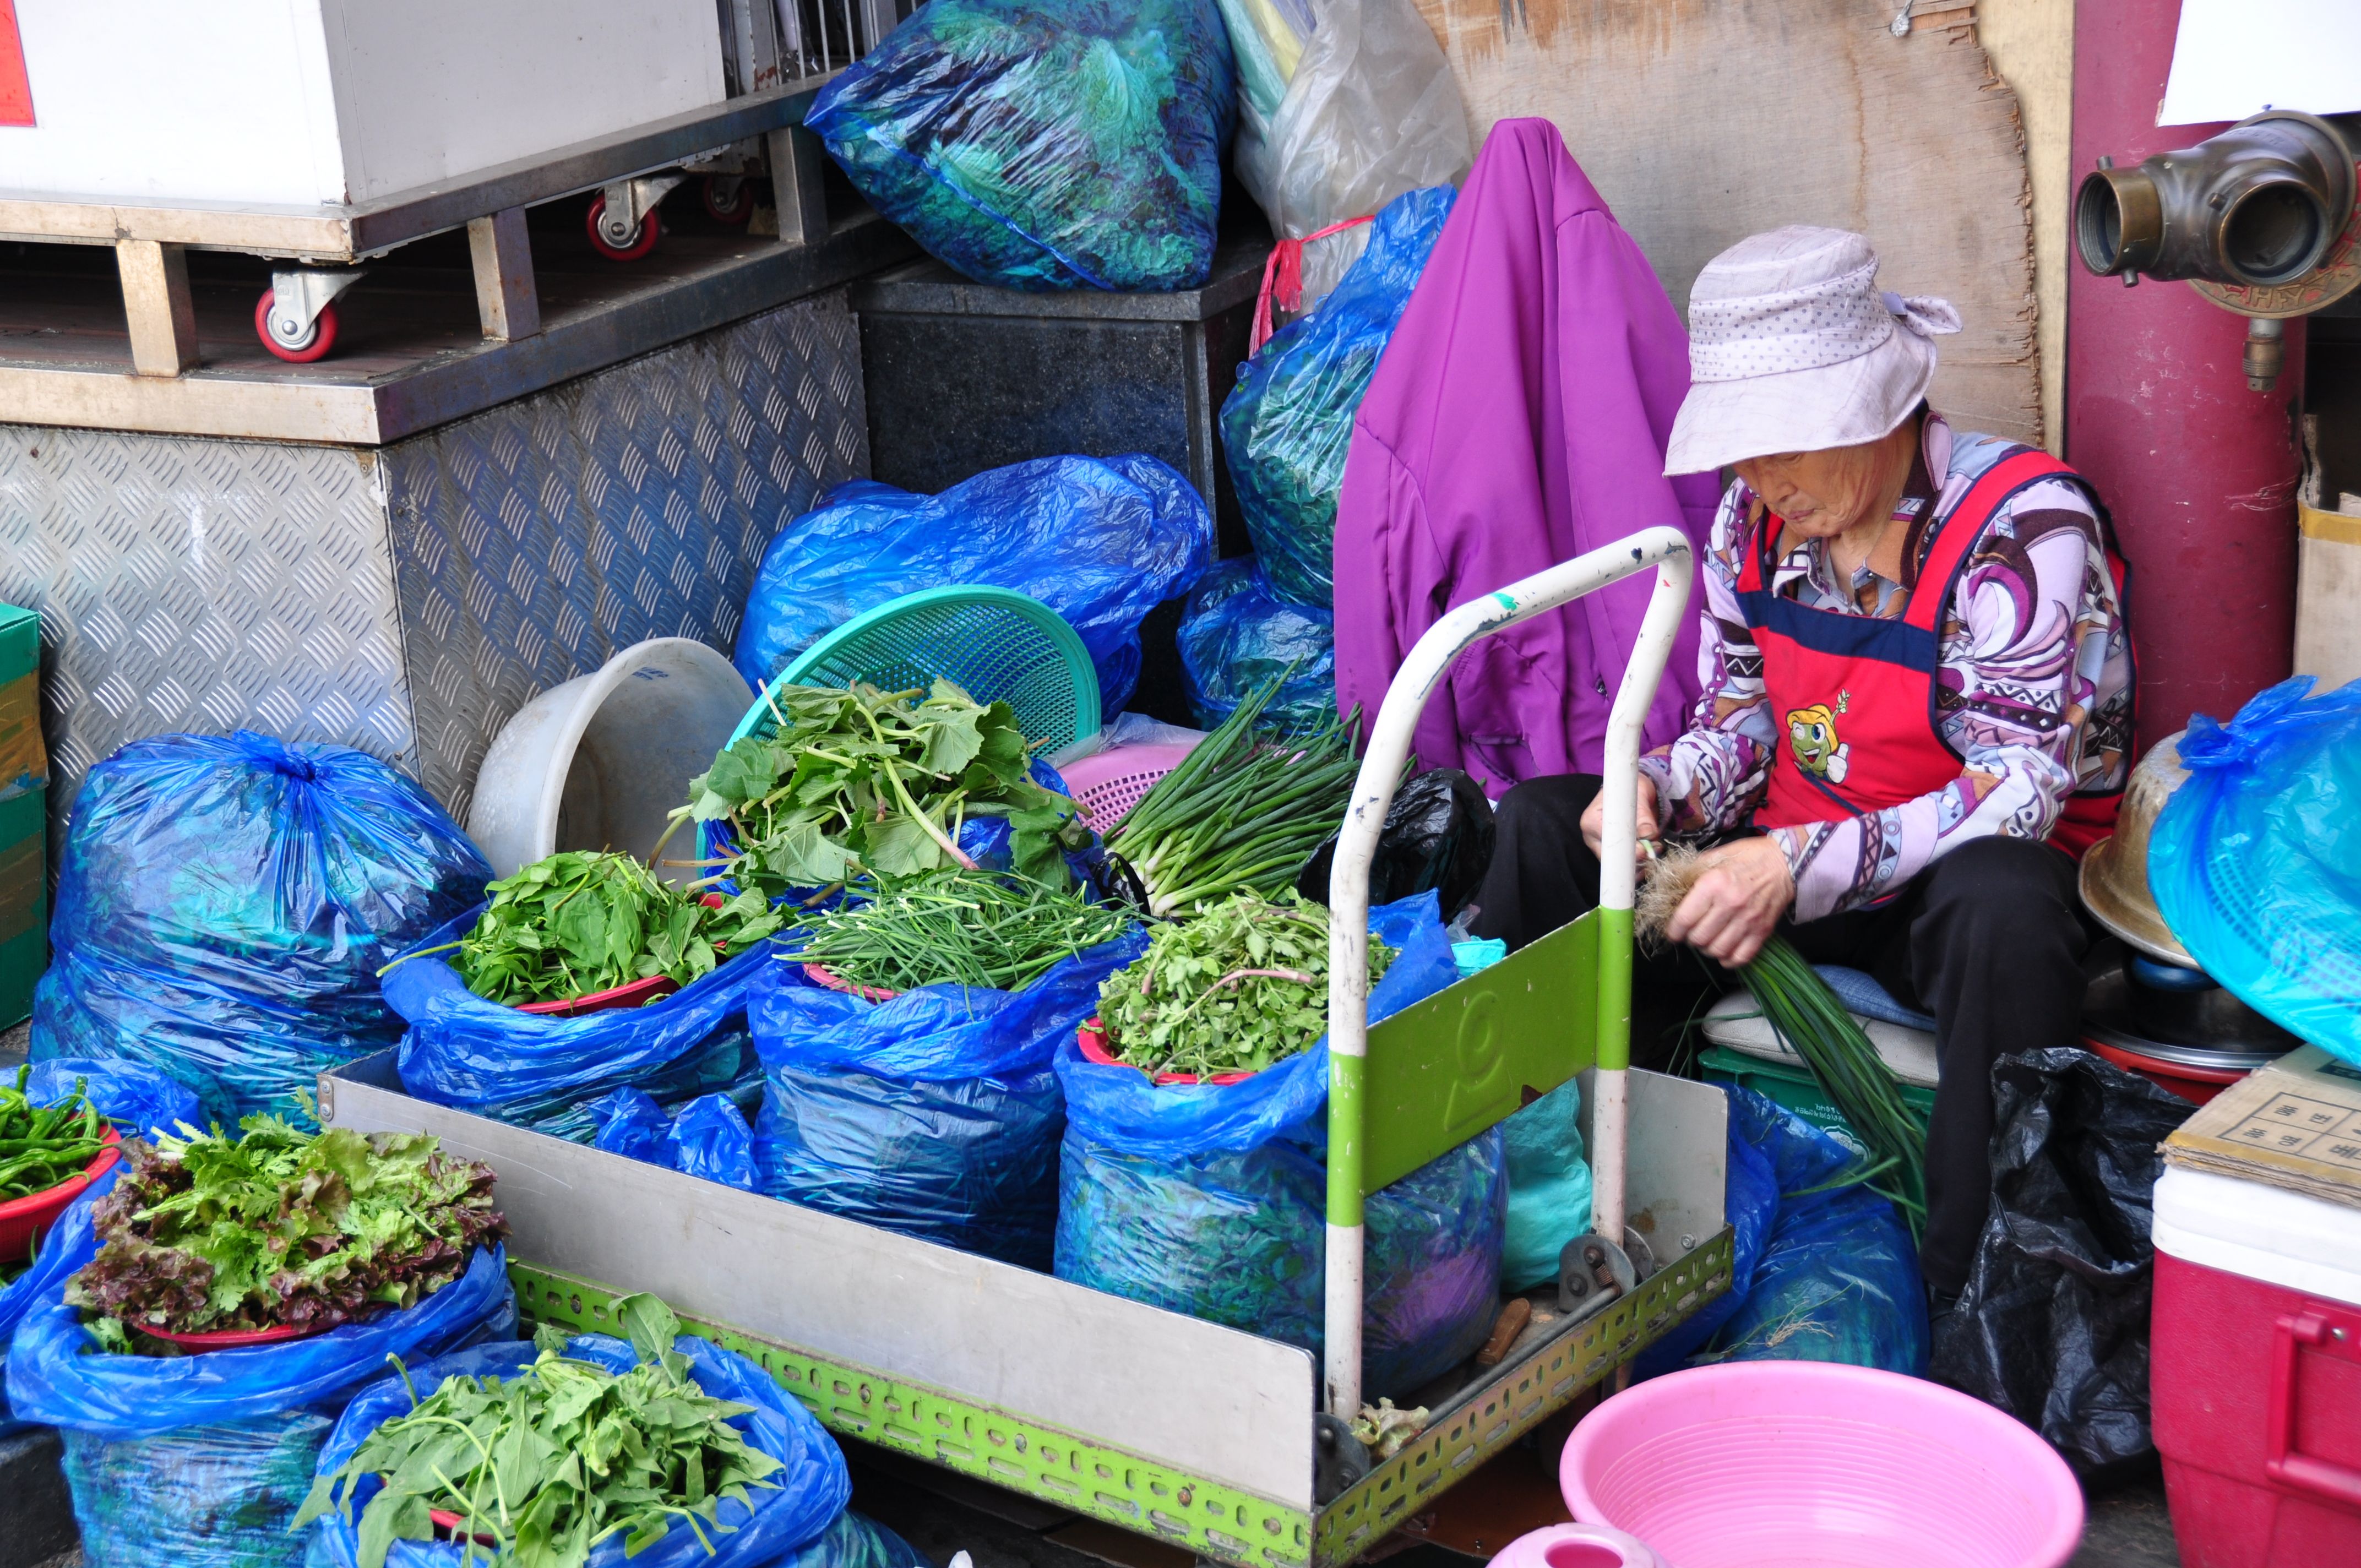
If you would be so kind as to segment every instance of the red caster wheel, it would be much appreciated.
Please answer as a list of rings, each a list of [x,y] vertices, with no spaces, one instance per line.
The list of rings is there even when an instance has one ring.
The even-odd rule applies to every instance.
[[[337,315],[334,303],[324,304],[318,315],[302,334],[295,337],[282,335],[271,313],[276,291],[266,288],[256,306],[255,323],[258,337],[268,351],[283,361],[300,364],[315,362],[328,356],[337,336]]]
[[[586,214],[586,227],[591,247],[601,256],[616,261],[636,260],[646,256],[655,247],[661,234],[660,223],[653,211],[644,214],[627,243],[619,244],[602,230],[602,223],[606,206],[603,192],[593,197]]]
[[[751,219],[754,205],[752,183],[742,176],[706,176],[701,182],[702,202],[707,214],[718,222],[733,226],[743,225]]]

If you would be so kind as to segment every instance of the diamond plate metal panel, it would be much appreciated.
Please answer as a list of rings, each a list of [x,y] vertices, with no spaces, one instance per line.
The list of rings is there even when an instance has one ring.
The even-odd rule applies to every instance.
[[[478,766],[500,726],[535,693],[597,667],[618,650],[652,636],[690,636],[729,652],[760,555],[785,520],[809,508],[822,489],[869,469],[857,330],[840,291],[797,302],[392,446],[383,455],[422,781],[464,821]]]
[[[41,612],[43,723],[51,756],[51,865],[57,864],[70,804],[91,766],[127,741],[160,732],[257,728],[289,739],[352,744],[413,772],[417,765],[379,473],[372,454],[344,449],[0,424],[0,598]]]

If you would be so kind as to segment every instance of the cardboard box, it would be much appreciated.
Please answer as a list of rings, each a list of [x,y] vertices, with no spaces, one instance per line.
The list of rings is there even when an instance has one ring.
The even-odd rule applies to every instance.
[[[2224,1090],[2167,1139],[2162,1151],[2169,1165],[2259,1182],[2335,1202],[2361,1207],[2361,1069],[2307,1045]]]

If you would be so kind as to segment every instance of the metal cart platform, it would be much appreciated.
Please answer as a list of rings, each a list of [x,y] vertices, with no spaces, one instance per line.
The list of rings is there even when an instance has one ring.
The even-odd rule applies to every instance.
[[[407,1097],[387,1052],[320,1078],[322,1120],[358,1130],[423,1130],[496,1169],[522,1306],[529,1319],[585,1330],[610,1327],[613,1298],[635,1288],[660,1292],[695,1331],[757,1359],[833,1430],[1241,1568],[1323,1568],[1353,1561],[1490,1456],[1618,1370],[1730,1283],[1733,1236],[1722,1213],[1727,1107],[1719,1090],[1628,1069],[1634,768],[1641,724],[1688,597],[1691,547],[1675,529],[1654,529],[1513,586],[1446,616],[1414,648],[1379,714],[1334,863],[1325,1377],[1307,1350]],[[1602,908],[1375,1026],[1364,1027],[1367,870],[1419,709],[1460,652],[1483,636],[1652,566],[1657,577],[1640,643],[1616,699],[1607,748],[1608,834]],[[1579,1073],[1596,1179],[1595,1230],[1656,1261],[1637,1270],[1611,1245],[1587,1255],[1610,1263],[1562,1310],[1548,1302],[1499,1364],[1436,1399],[1428,1426],[1398,1453],[1359,1473],[1341,1457],[1334,1421],[1359,1409],[1361,1200]]]

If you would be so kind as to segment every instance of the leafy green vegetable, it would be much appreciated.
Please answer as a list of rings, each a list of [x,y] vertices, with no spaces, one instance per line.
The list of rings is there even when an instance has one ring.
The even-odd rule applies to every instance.
[[[405,1414],[379,1425],[340,1470],[317,1479],[293,1523],[299,1530],[334,1508],[350,1521],[354,1491],[364,1475],[380,1475],[385,1485],[362,1510],[357,1524],[359,1568],[381,1568],[393,1541],[434,1539],[433,1510],[458,1516],[463,1563],[498,1559],[525,1568],[581,1568],[595,1547],[620,1533],[627,1558],[663,1539],[675,1521],[689,1527],[710,1554],[723,1499],[752,1508],[749,1488],[776,1489],[780,1461],[749,1445],[727,1420],[752,1408],[708,1397],[688,1378],[689,1358],[672,1347],[680,1325],[664,1302],[645,1294],[625,1297],[617,1308],[641,1364],[620,1375],[561,1354],[566,1337],[544,1328],[536,1337],[538,1358],[513,1377],[453,1376]]]
[[[938,679],[929,692],[883,692],[863,684],[839,690],[784,685],[769,698],[779,725],[773,736],[735,740],[690,785],[690,801],[674,818],[728,824],[737,847],[710,881],[730,880],[772,897],[793,888],[829,887],[863,873],[895,878],[971,862],[955,846],[959,828],[968,817],[1000,816],[1011,821],[1015,869],[1029,880],[1062,886],[1068,877],[1060,851],[1090,841],[1073,802],[1029,780],[1027,743],[1007,704],[979,705],[954,685]]]
[[[902,991],[941,982],[1011,991],[1023,989],[1063,959],[1118,936],[1133,922],[1126,913],[1093,903],[1079,894],[996,873],[954,870],[873,888],[866,902],[824,914],[803,916],[795,927],[802,939],[794,958],[820,965],[855,985]]]
[[[1305,860],[1338,828],[1356,777],[1357,708],[1351,719],[1330,718],[1312,732],[1284,737],[1257,730],[1259,719],[1286,678],[1284,674],[1244,699],[1229,718],[1145,795],[1105,838],[1110,850],[1137,875],[1152,915],[1181,914],[1201,901],[1243,890],[1275,895],[1290,885]]]
[[[86,1080],[77,1079],[74,1092],[55,1106],[35,1107],[25,1091],[31,1068],[20,1066],[13,1086],[0,1086],[0,1202],[45,1191],[80,1175],[99,1155],[108,1123],[85,1098]]]
[[[1121,1060],[1152,1073],[1184,1072],[1199,1076],[1268,1068],[1310,1047],[1327,1028],[1329,911],[1290,892],[1278,903],[1243,893],[1200,909],[1191,919],[1159,926],[1145,956],[1102,983],[1099,1012],[1112,1050]],[[1398,954],[1374,938],[1368,943],[1369,981],[1373,986]]]
[[[761,894],[749,889],[717,908],[677,892],[628,854],[566,851],[526,866],[511,877],[489,884],[490,905],[458,947],[457,969],[472,992],[489,1001],[511,1005],[586,995],[663,974],[684,986],[713,970],[727,953],[746,951],[784,923]]]
[[[103,1316],[93,1327],[110,1349],[128,1348],[126,1324],[179,1332],[255,1330],[290,1324],[317,1331],[358,1319],[381,1306],[405,1308],[459,1278],[476,1247],[505,1234],[505,1222],[492,1205],[490,1168],[445,1154],[434,1135],[330,1130],[311,1135],[266,1113],[244,1118],[241,1135],[124,1141],[127,1168],[92,1216],[102,1250],[68,1282],[65,1300]]]

